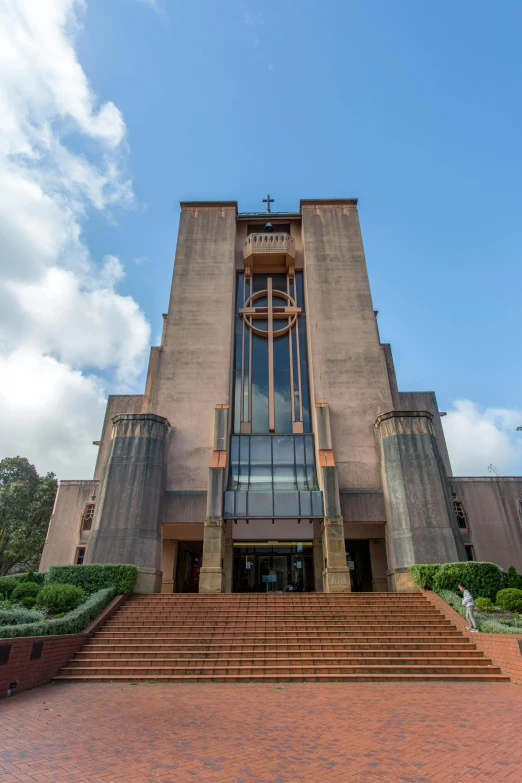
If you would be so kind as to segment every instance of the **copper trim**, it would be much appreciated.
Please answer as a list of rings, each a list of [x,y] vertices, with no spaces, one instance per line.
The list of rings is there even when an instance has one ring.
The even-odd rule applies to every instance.
[[[288,321],[289,325],[289,353],[290,375],[290,395],[291,405],[292,427],[292,431],[294,431],[295,417],[295,407],[294,390],[293,367],[292,333],[290,321],[290,316]],[[291,299],[290,290],[290,272],[287,276],[287,294]]]
[[[320,467],[326,467],[335,466],[335,463],[332,449],[319,449],[318,452],[319,459],[319,463]]]
[[[226,460],[227,454],[226,450],[213,450],[212,454],[211,459],[210,467],[215,468],[221,467],[222,468],[226,468]]]

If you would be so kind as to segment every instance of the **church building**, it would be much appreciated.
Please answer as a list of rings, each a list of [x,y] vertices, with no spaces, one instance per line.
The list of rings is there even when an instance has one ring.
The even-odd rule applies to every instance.
[[[272,212],[270,195],[263,213],[238,213],[237,202],[182,202],[171,296],[160,345],[151,349],[145,394],[109,396],[93,480],[61,481],[39,569],[71,563],[133,563],[139,567],[139,592],[283,592],[412,591],[409,565],[416,563],[439,563],[470,559],[494,561],[506,569],[512,563],[522,572],[522,477],[453,477],[434,392],[399,392],[390,346],[380,341],[363,248],[356,199],[301,200],[299,212]]]

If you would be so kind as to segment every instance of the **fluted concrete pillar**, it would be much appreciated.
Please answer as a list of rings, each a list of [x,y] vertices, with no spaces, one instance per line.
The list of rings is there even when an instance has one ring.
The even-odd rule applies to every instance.
[[[113,418],[113,429],[100,482],[95,516],[85,558],[85,563],[117,563],[138,565],[140,572],[137,588],[139,592],[159,592],[161,588],[161,557],[162,543],[160,514],[165,485],[165,446],[169,423],[165,418],[152,414],[119,414]]]
[[[409,566],[416,563],[438,563],[453,562],[466,559],[465,549],[460,536],[451,500],[448,481],[432,425],[433,415],[427,411],[393,411],[377,417],[375,429],[380,449],[382,478],[386,510],[387,524],[388,582],[391,590],[406,591],[415,589],[409,573]]]

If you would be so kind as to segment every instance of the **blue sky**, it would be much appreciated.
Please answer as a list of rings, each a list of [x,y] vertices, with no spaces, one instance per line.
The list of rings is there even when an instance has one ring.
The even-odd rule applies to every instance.
[[[518,2],[440,2],[343,0],[257,3],[234,0],[183,3],[178,0],[89,0],[84,10],[73,0],[47,0],[66,8],[78,25],[72,46],[93,97],[93,115],[105,103],[115,104],[121,115],[126,134],[116,144],[120,180],[131,180],[133,197],[115,197],[97,205],[87,198],[76,219],[96,277],[106,256],[116,257],[123,271],[115,274],[113,291],[133,298],[151,326],[151,341],[156,343],[169,296],[180,200],[235,199],[241,211],[262,209],[261,200],[269,190],[278,210],[297,210],[300,198],[357,196],[365,249],[382,341],[392,343],[400,389],[436,391],[441,409],[451,411],[450,448],[461,472],[486,473],[490,462],[501,472],[522,472],[521,438],[513,430],[522,422],[520,340],[522,284],[521,157],[522,5]],[[127,370],[83,356],[74,358],[56,346],[51,354],[99,384],[103,394],[115,390]],[[100,130],[91,123],[62,132],[62,146],[101,165]],[[132,390],[142,391],[143,373],[134,363],[127,379]]]

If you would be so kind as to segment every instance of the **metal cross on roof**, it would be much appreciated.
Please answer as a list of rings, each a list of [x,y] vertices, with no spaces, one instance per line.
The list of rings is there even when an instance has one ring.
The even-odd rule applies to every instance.
[[[270,206],[271,202],[274,202],[274,199],[270,197],[270,194],[267,194],[267,196],[264,200],[263,198],[263,203],[266,203],[267,205],[266,212],[270,214],[271,210]]]

